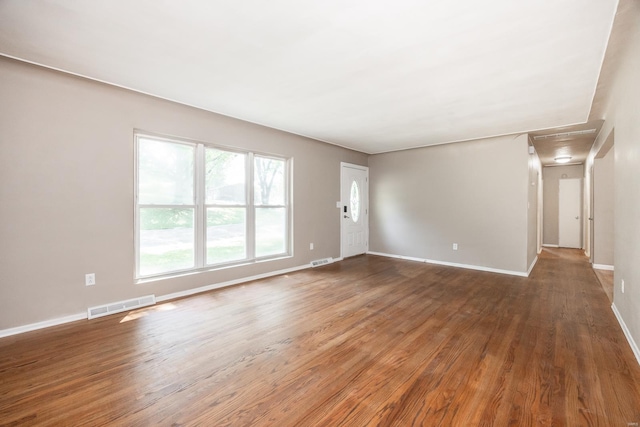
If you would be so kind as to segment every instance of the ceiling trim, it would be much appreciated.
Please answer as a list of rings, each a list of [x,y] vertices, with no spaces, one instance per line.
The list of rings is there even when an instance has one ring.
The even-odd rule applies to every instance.
[[[372,152],[359,150],[333,142],[313,137],[303,134],[284,129],[266,125],[258,122],[248,120],[180,101],[150,93],[100,79],[91,77],[78,73],[13,56],[4,53],[0,53],[0,57],[4,57],[9,59],[80,78],[114,87],[155,98],[219,115],[241,121],[303,137],[311,140],[336,146],[352,151],[363,153],[369,155],[373,155],[404,151],[450,144],[465,142],[478,141],[486,139],[514,136],[514,139],[521,135],[528,134],[535,132],[543,132],[550,129],[556,129],[554,127],[539,129],[529,130],[522,132],[508,133],[485,136],[460,140],[456,140],[446,141],[434,144],[428,144],[391,150]],[[562,125],[565,127],[585,124],[585,122]]]
[[[42,64],[37,62],[28,60],[10,55],[0,52],[0,57],[4,57],[9,59],[47,69],[57,72],[118,88],[162,100],[193,108],[233,119],[267,128],[276,130],[306,138],[312,140],[340,147],[352,151],[368,154],[373,154],[368,152],[362,151],[332,142],[324,140],[288,130],[275,127],[238,117],[212,110],[206,108],[150,93],[100,79],[91,77],[59,68]]]
[[[486,139],[514,136],[514,139],[522,135],[537,132],[542,132],[552,129],[556,129],[556,127],[529,130],[522,132],[509,133],[499,134],[459,140],[446,141],[434,144],[428,144],[391,150],[372,152],[359,150],[333,142],[313,137],[303,134],[284,129],[266,125],[262,123],[248,120],[180,101],[157,95],[100,79],[91,77],[59,68],[42,64],[37,62],[28,60],[3,53],[0,53],[0,57],[2,57],[65,74],[129,91],[136,93],[204,111],[259,126],[280,131],[309,139],[315,141],[332,145],[352,151],[358,152],[369,155],[374,155],[418,149],[438,146],[464,142],[478,141]],[[576,126],[586,124],[587,121],[563,125],[562,127]]]
[[[606,42],[603,50],[598,73],[593,90],[589,107],[589,109],[585,123],[588,122],[592,112],[597,93],[598,86],[599,84],[608,50],[609,52],[610,43],[612,39],[612,34],[620,4],[620,0],[615,0],[615,5],[613,18],[610,23]]]

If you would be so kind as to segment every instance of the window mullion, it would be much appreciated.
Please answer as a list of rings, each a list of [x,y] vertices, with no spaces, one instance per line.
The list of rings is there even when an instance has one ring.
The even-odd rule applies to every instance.
[[[255,227],[255,216],[254,193],[254,156],[252,152],[249,152],[246,157],[247,158],[246,175],[246,183],[247,188],[246,193],[247,200],[246,201],[246,227],[247,249],[247,255],[249,259],[255,259],[255,234],[256,236]]]
[[[195,230],[195,260],[196,268],[200,268],[205,265],[206,243],[206,229],[205,180],[206,170],[205,163],[204,146],[197,143],[195,157],[194,179],[195,193],[195,219],[196,223]]]
[[[140,223],[139,184],[139,176],[140,148],[139,135],[134,134],[135,145],[134,156],[134,181],[135,185],[134,194],[134,251],[135,258],[134,263],[134,277],[140,277]]]
[[[285,249],[287,254],[292,254],[293,242],[293,238],[292,234],[293,226],[292,222],[293,216],[293,211],[292,213],[293,205],[292,200],[293,194],[292,181],[292,159],[290,159],[285,162],[285,207],[284,205],[285,211]]]

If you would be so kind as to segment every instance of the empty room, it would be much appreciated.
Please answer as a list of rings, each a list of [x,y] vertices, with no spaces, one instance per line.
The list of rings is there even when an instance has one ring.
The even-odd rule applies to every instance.
[[[639,0],[446,2],[386,1],[315,2],[311,1],[0,0],[0,426],[41,426],[639,426],[640,422],[640,6]]]

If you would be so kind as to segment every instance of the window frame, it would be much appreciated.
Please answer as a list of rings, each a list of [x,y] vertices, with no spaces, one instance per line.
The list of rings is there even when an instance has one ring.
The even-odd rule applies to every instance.
[[[221,147],[203,143],[202,148],[202,156],[203,160],[201,166],[206,168],[206,149],[209,148],[230,153],[241,154],[245,156],[245,205],[233,204],[223,204],[207,203],[206,196],[206,177],[204,174],[201,185],[200,201],[202,201],[203,240],[202,263],[203,269],[214,269],[225,266],[246,263],[250,258],[251,251],[249,250],[250,230],[250,223],[249,188],[250,184],[247,180],[250,174],[249,168],[250,168],[249,158],[251,157],[251,152]],[[233,208],[236,207],[241,207],[245,209],[245,258],[223,262],[215,263],[208,263],[207,244],[208,233],[207,220],[207,209],[212,208]]]
[[[253,253],[256,260],[267,260],[278,255],[267,255],[259,257],[255,257],[256,215],[256,210],[261,208],[265,209],[274,208],[284,208],[285,214],[285,253],[291,253],[291,229],[292,225],[291,212],[291,205],[290,200],[292,191],[292,187],[290,181],[291,172],[289,170],[291,159],[285,159],[281,157],[265,154],[251,153],[251,175],[252,181],[250,185],[252,188],[251,194],[252,200],[251,202],[253,207],[252,211],[253,219],[252,226],[254,227],[253,232],[254,239],[253,240],[254,246]],[[278,160],[285,160],[284,165],[284,205],[276,205],[266,204],[256,205],[255,200],[255,185],[254,166],[256,157]]]
[[[293,190],[292,181],[293,158],[284,156],[174,137],[169,137],[135,129],[134,137],[134,278],[139,282],[231,267],[285,258],[293,256],[292,232],[293,222],[292,194]],[[143,208],[192,208],[194,213],[194,267],[179,269],[144,275],[140,274],[140,244],[141,238],[140,213]],[[189,146],[194,148],[193,188],[193,205],[156,205],[139,203],[139,175],[141,139],[145,139]],[[206,148],[245,155],[245,205],[206,204]],[[222,208],[245,207],[245,239],[246,255],[243,259],[207,264],[207,208]],[[284,162],[284,205],[256,205],[254,197],[254,157],[275,159]],[[284,207],[285,221],[284,252],[256,257],[256,208]]]

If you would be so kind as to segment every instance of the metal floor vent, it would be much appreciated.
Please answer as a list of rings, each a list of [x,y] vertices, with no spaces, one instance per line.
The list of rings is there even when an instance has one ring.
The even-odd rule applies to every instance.
[[[333,263],[334,261],[332,257],[328,257],[330,258],[327,258],[311,261],[311,265],[312,267],[316,267]]]
[[[148,295],[124,301],[107,304],[88,308],[88,318],[91,319],[108,315],[122,312],[146,306],[152,305],[156,304],[155,295]]]

